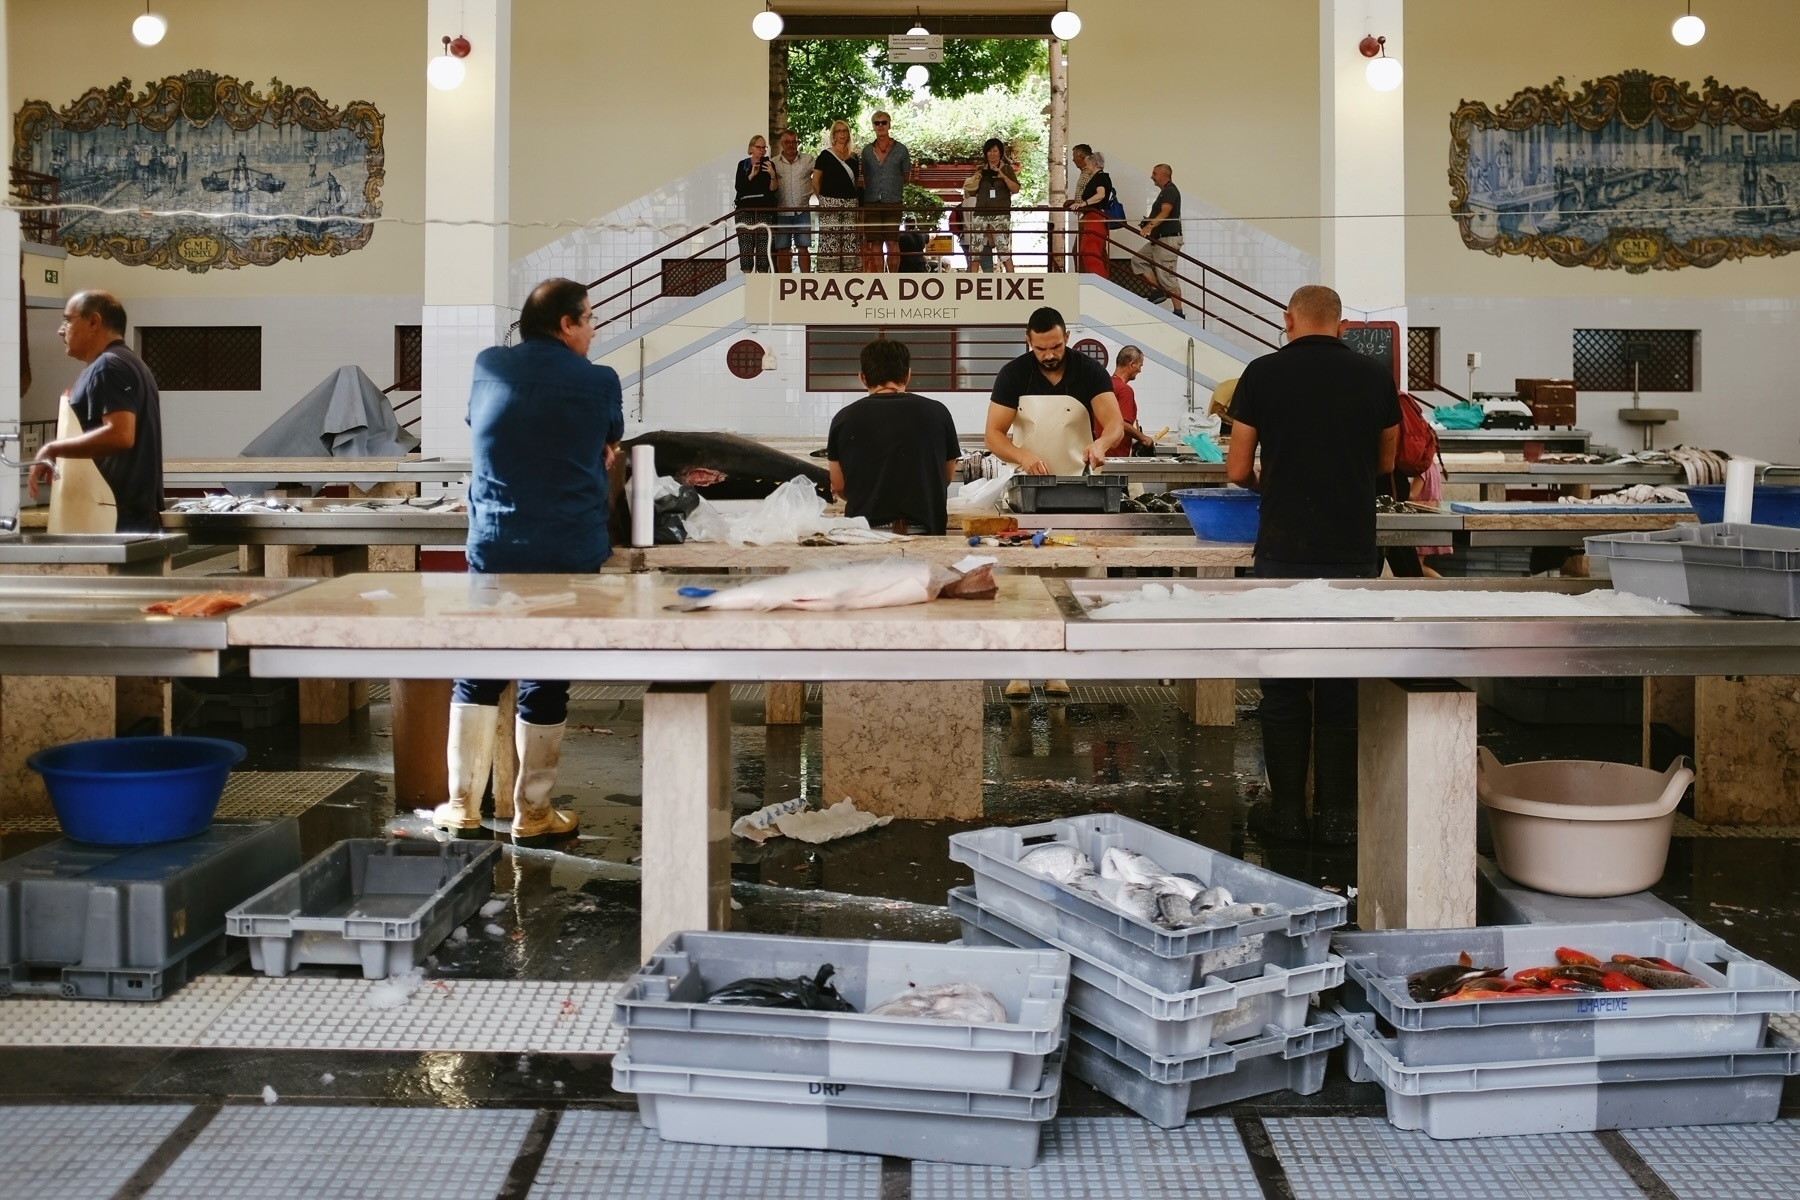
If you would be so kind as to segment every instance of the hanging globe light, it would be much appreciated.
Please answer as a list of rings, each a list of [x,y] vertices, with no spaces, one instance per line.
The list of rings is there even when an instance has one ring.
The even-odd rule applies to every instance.
[[[1398,60],[1384,56],[1369,61],[1366,68],[1366,80],[1373,89],[1382,92],[1391,92],[1401,85],[1404,70]]]
[[[1071,40],[1078,35],[1082,27],[1081,19],[1078,14],[1066,9],[1053,15],[1051,21],[1051,30],[1055,37],[1063,41]]]
[[[167,22],[163,16],[146,10],[144,14],[137,17],[132,24],[132,35],[140,45],[151,46],[158,44],[164,37],[167,31]]]
[[[764,11],[755,15],[752,20],[752,31],[757,38],[766,41],[772,41],[779,37],[784,27],[784,21],[780,14],[766,7]]]
[[[427,71],[428,82],[437,89],[448,91],[459,87],[466,77],[466,69],[462,60],[470,53],[471,46],[467,39],[459,35],[453,39],[448,36],[443,37],[444,53],[430,60]]]
[[[904,78],[908,86],[916,90],[924,88],[929,81],[930,75],[928,68],[921,64],[913,64],[906,70]]]
[[[1689,13],[1676,19],[1672,27],[1672,36],[1677,43],[1684,46],[1691,46],[1700,42],[1705,35],[1706,27],[1703,20]]]

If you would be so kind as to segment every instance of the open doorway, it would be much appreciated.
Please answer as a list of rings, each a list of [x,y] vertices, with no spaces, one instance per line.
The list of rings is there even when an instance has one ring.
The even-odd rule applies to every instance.
[[[927,238],[926,252],[937,267],[1036,270],[1054,269],[1047,207],[1061,205],[1064,185],[1063,147],[1056,118],[1062,105],[1061,43],[1039,36],[984,37],[946,35],[941,62],[925,66],[891,62],[884,36],[799,36],[771,43],[770,125],[773,132],[791,128],[805,154],[829,145],[832,122],[848,122],[852,149],[859,151],[877,134],[871,120],[877,111],[892,114],[892,136],[908,147],[913,168],[905,193],[905,209]],[[979,173],[990,139],[1001,141],[1017,182],[1006,250],[966,228],[976,197],[965,198],[965,182]]]

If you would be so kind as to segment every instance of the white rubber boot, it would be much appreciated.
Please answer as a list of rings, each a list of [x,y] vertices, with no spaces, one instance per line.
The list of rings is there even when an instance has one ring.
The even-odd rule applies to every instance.
[[[556,782],[565,725],[534,725],[519,720],[514,727],[519,762],[514,797],[512,832],[515,845],[566,837],[576,831],[579,821],[573,813],[554,809],[549,800]]]
[[[448,800],[433,810],[433,824],[459,838],[482,836],[484,831],[481,821],[481,801],[491,773],[497,728],[497,706],[454,704],[450,705],[450,721],[447,742]]]

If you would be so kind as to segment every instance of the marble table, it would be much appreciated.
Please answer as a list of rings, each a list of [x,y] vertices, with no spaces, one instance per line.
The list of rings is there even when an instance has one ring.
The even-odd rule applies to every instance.
[[[1475,698],[1450,676],[1788,674],[1800,672],[1800,623],[1750,617],[1383,618],[1097,621],[1086,615],[1081,596],[1139,586],[1138,582],[1002,577],[999,598],[857,612],[686,613],[670,611],[680,580],[659,576],[499,577],[487,588],[453,575],[381,575],[331,580],[233,615],[227,623],[231,644],[248,648],[253,674],[279,677],[378,674],[400,678],[531,677],[653,681],[644,708],[644,944],[646,951],[674,929],[722,926],[726,920],[729,799],[728,685],[735,681],[948,681],[1003,678],[1137,679],[1331,676],[1362,679],[1360,909],[1364,926],[1459,926],[1475,920]],[[1587,580],[1345,581],[1373,588],[1583,590]],[[1183,586],[1233,590],[1283,585],[1282,581],[1195,580]]]

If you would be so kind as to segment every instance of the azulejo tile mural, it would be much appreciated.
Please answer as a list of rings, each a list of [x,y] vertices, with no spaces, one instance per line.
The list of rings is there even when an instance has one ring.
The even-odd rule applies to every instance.
[[[1642,272],[1697,267],[1800,250],[1800,100],[1778,108],[1750,89],[1729,87],[1708,76],[1699,92],[1671,77],[1630,71],[1585,82],[1572,96],[1560,78],[1548,86],[1524,89],[1497,108],[1465,100],[1451,117],[1450,178],[1453,212],[1466,247],[1498,256],[1519,255],[1567,266]]]
[[[151,82],[135,93],[129,79],[88,91],[63,108],[28,99],[14,116],[14,175],[36,200],[74,206],[56,212],[55,237],[71,254],[110,257],[128,265],[201,271],[270,265],[285,260],[345,254],[369,244],[384,182],[383,115],[368,101],[334,106],[308,87],[294,88],[272,78],[264,92],[252,83],[202,70]]]

